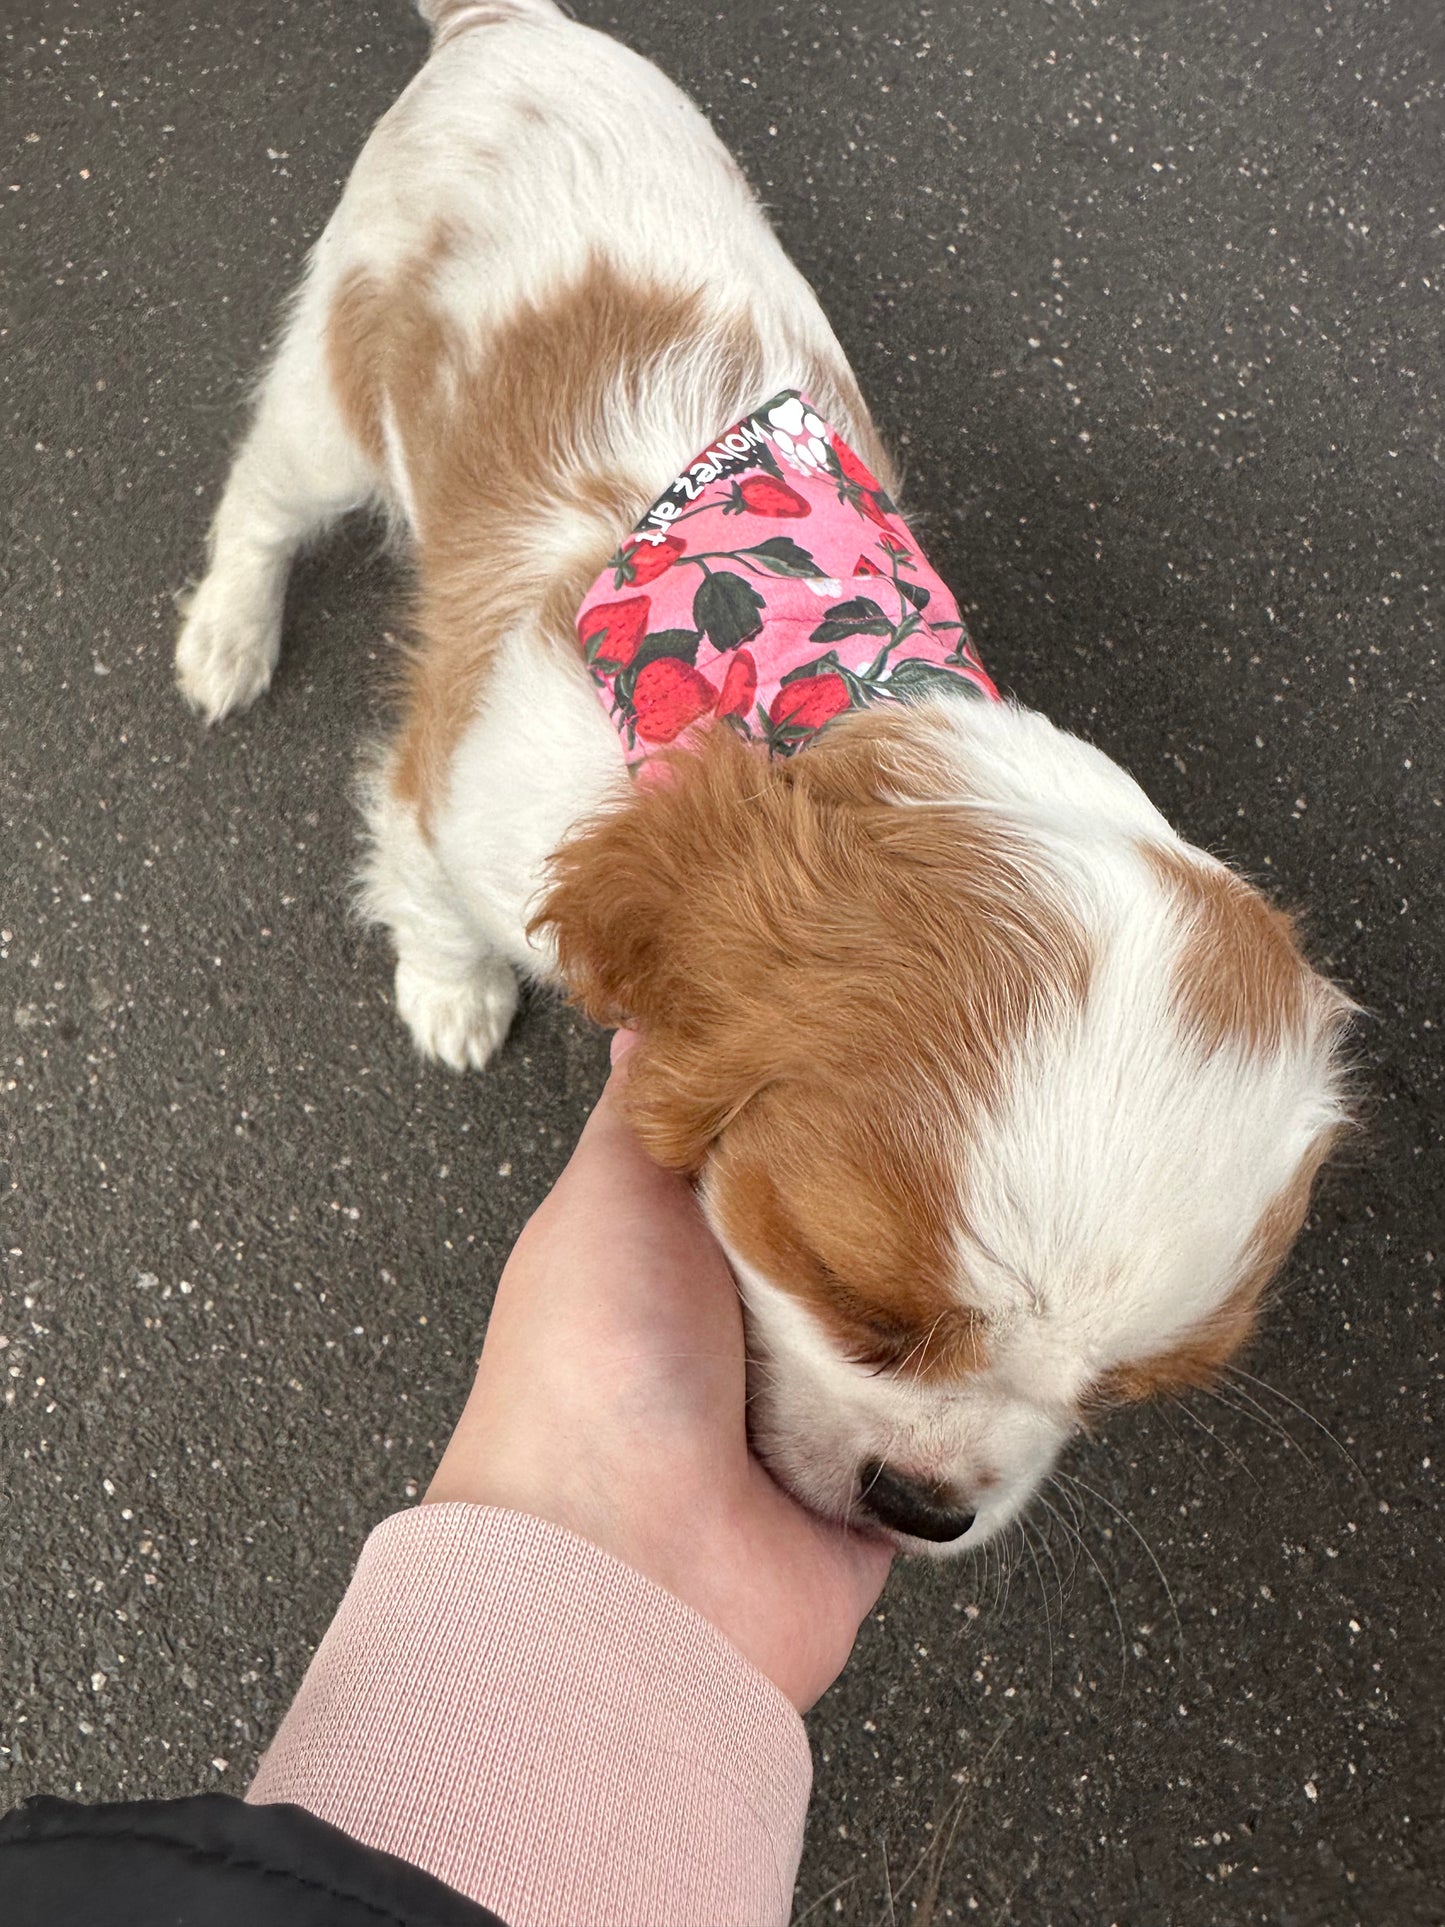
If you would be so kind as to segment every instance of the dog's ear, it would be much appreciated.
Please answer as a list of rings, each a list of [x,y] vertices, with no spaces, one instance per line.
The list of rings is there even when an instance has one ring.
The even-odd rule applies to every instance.
[[[766,819],[779,808],[784,780],[773,765],[720,728],[695,750],[656,761],[645,780],[615,807],[581,826],[553,857],[549,885],[530,930],[551,936],[570,996],[600,1025],[631,1025],[642,1034],[628,1074],[628,1110],[651,1154],[670,1168],[696,1172],[719,1131],[766,1081],[763,967],[758,942],[767,884],[758,852],[770,842]]]
[[[548,887],[528,932],[551,936],[570,996],[598,1023],[650,1030],[662,1022],[684,1026],[701,1015],[697,999],[710,991],[718,945],[745,944],[749,897],[758,885],[757,854],[785,783],[775,765],[721,728],[711,730],[694,749],[663,754],[648,765],[646,775],[621,801],[576,828],[550,862]]]
[[[616,807],[580,825],[550,860],[548,888],[528,929],[529,936],[550,937],[569,996],[599,1026],[646,1028],[662,1013],[675,990],[675,972],[671,963],[679,908],[677,894],[684,868],[680,853],[669,847],[665,824],[650,792],[638,788]]]

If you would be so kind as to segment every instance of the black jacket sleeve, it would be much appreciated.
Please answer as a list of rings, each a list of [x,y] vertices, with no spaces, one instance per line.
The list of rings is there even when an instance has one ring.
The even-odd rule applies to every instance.
[[[294,1805],[247,1805],[233,1797],[212,1793],[174,1801],[85,1806],[47,1797],[36,1799],[0,1818],[0,1917],[8,1927],[396,1927],[505,1927],[497,1916],[405,1861],[365,1846]]]

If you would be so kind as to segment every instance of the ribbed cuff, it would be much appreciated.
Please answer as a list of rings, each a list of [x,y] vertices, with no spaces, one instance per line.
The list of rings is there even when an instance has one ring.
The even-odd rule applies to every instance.
[[[717,1630],[674,1596],[576,1535],[524,1514],[446,1503],[390,1517],[369,1536],[353,1580],[247,1796],[251,1802],[294,1802],[361,1840],[412,1861],[520,1927],[779,1927],[789,1918],[812,1774],[806,1734],[794,1708]]]

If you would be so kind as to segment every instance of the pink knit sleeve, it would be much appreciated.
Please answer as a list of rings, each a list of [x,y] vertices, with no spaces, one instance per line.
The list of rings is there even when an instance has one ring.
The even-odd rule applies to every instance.
[[[459,1504],[423,1506],[384,1521],[369,1537],[350,1586],[247,1796],[252,1803],[294,1802],[364,1842],[410,1860],[496,1912],[512,1927],[783,1927],[789,1916],[812,1774],[804,1726],[789,1702],[707,1622],[671,1594],[584,1540],[525,1514]]]

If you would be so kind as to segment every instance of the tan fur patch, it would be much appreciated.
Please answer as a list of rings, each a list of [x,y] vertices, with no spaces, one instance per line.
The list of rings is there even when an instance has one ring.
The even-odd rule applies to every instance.
[[[1176,974],[1175,995],[1185,1027],[1205,1053],[1232,1046],[1263,1055],[1303,1028],[1318,988],[1297,948],[1292,920],[1225,867],[1155,843],[1142,846],[1145,859],[1171,893],[1186,927],[1186,940]]]
[[[954,1236],[972,1121],[1002,1094],[1010,1053],[1031,1027],[1063,1021],[1082,1002],[1091,969],[1084,935],[1031,875],[1026,853],[982,813],[928,801],[943,787],[927,741],[927,712],[851,716],[796,760],[775,761],[718,727],[695,750],[667,756],[664,775],[563,846],[539,923],[554,932],[566,981],[598,1022],[636,1021],[643,1033],[629,1077],[629,1108],[649,1150],[671,1167],[695,1172],[711,1149],[710,1196],[742,1255],[807,1299],[857,1354],[929,1374],[975,1368],[984,1355],[978,1321],[958,1304]]]
[[[449,359],[461,345],[451,342],[429,296],[433,279],[455,245],[455,235],[446,221],[435,222],[392,283],[359,268],[344,276],[328,314],[325,341],[328,374],[348,428],[379,467],[384,461],[383,411],[388,404],[398,425],[418,413],[445,373]]]
[[[689,344],[705,340],[708,353],[699,359],[698,411],[711,433],[727,424],[742,392],[762,401],[763,350],[747,318],[708,322],[699,296],[633,282],[601,258],[555,298],[520,310],[487,336],[469,340],[444,318],[432,290],[455,240],[439,225],[393,283],[353,274],[335,300],[327,335],[329,370],[348,423],[375,460],[382,461],[384,408],[403,446],[418,519],[416,641],[404,668],[404,715],[392,766],[392,787],[426,827],[460,736],[476,708],[495,649],[508,629],[526,621],[541,644],[575,649],[575,610],[608,555],[672,475],[627,470],[613,451],[613,424],[644,403],[664,361]],[[851,425],[865,458],[890,482],[892,470],[846,364],[799,352],[798,371],[820,404]]]
[[[403,668],[403,718],[394,753],[391,784],[400,799],[416,807],[423,826],[441,791],[455,746],[475,710],[494,651],[510,627],[529,620],[544,639],[571,646],[575,608],[615,542],[647,504],[650,481],[639,483],[607,466],[604,406],[619,391],[642,393],[652,368],[700,326],[697,300],[630,285],[601,263],[549,305],[521,310],[485,340],[468,341],[443,318],[431,290],[449,243],[438,235],[390,287],[353,279],[336,302],[328,338],[333,379],[355,433],[379,454],[383,399],[404,449],[417,517],[415,643]],[[571,530],[582,536],[567,567],[549,571],[545,549],[538,560],[539,531]]]
[[[387,340],[385,303],[372,277],[355,269],[345,277],[333,301],[326,326],[325,347],[328,374],[344,420],[353,437],[379,468],[384,458],[381,411],[382,377]]]
[[[699,330],[697,299],[632,286],[601,264],[547,307],[520,311],[475,354],[452,353],[444,380],[408,405],[402,432],[407,449],[416,451],[412,480],[418,514],[416,627],[420,638],[406,671],[406,713],[397,748],[394,787],[425,816],[440,791],[459,737],[476,708],[491,658],[507,630],[528,622],[539,645],[575,648],[575,616],[582,597],[622,533],[636,521],[660,482],[630,476],[608,461],[605,411],[610,399],[643,394],[660,361]],[[566,532],[569,557],[561,567],[538,561],[539,532]]]

